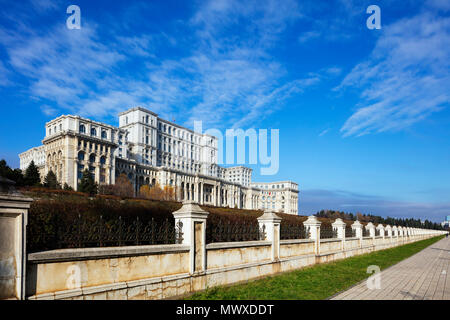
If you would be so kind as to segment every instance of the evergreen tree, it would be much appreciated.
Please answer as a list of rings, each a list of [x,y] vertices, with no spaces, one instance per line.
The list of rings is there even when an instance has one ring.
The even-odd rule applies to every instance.
[[[0,161],[0,176],[11,180],[16,182],[16,186],[23,186],[24,184],[24,178],[21,170],[19,169],[14,169],[14,170],[8,166],[6,161],[3,159],[1,160]]]
[[[63,189],[67,191],[73,191],[73,188],[66,183],[64,183]]]
[[[58,189],[60,188],[60,184],[58,183],[57,178],[53,171],[51,169],[46,176],[44,180],[44,187],[46,187],[52,189]]]
[[[93,195],[97,194],[97,191],[98,187],[88,169],[84,169],[81,180],[79,186],[78,190],[81,192],[88,193],[89,195]]]
[[[24,178],[24,184],[27,186],[33,186],[40,185],[41,180],[40,179],[40,175],[37,167],[34,163],[34,161],[31,161],[31,162],[27,169],[26,170]]]

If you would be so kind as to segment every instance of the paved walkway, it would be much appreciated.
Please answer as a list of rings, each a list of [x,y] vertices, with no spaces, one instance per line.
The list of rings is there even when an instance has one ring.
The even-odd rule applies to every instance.
[[[449,274],[450,252],[450,238],[445,238],[414,255],[381,272],[381,282],[380,289],[368,289],[365,281],[333,297],[332,300],[439,300],[450,300],[450,278]]]

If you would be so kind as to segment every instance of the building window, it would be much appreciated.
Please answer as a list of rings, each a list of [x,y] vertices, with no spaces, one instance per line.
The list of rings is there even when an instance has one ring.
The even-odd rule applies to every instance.
[[[78,160],[83,161],[85,158],[85,153],[82,151],[81,150],[78,154]]]
[[[89,158],[89,162],[93,163],[94,161],[95,163],[95,158],[96,158],[95,154],[91,154]]]
[[[102,156],[100,159],[100,164],[105,165],[106,164],[106,160],[105,156]]]
[[[102,168],[100,171],[100,182],[103,183],[106,181],[106,170]]]
[[[84,165],[80,165],[80,164],[76,167],[78,167],[77,174],[78,172],[78,179],[81,179],[82,177],[83,172],[84,168]]]
[[[103,139],[107,139],[107,132],[104,130],[102,130],[101,136]]]
[[[82,123],[79,127],[79,132],[81,133],[85,133],[86,131],[86,129],[84,125]]]
[[[93,136],[97,136],[97,132],[95,128],[91,128],[91,135]]]

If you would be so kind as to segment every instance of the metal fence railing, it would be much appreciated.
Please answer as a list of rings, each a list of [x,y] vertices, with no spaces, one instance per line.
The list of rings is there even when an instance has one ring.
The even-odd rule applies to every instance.
[[[264,224],[261,228],[257,221],[238,221],[234,222],[225,220],[219,220],[214,223],[208,224],[206,230],[206,243],[225,242],[252,241],[261,240],[265,240],[266,236],[266,228]]]
[[[356,237],[356,230],[351,228],[351,226],[346,226],[345,231],[345,237],[348,238],[352,238]]]
[[[328,239],[337,238],[337,230],[331,227],[333,226],[329,225],[322,225],[320,229],[320,238],[323,239]]]
[[[180,220],[176,226],[172,220],[155,221],[153,218],[145,222],[139,219],[139,217],[132,219],[122,219],[122,217],[112,220],[107,221],[101,216],[95,219],[83,217],[82,215],[78,215],[71,223],[56,221],[46,230],[37,230],[36,228],[28,231],[29,240],[27,244],[30,252],[55,249],[74,248],[103,247],[141,245],[164,244],[170,244],[181,243],[183,239],[182,227],[182,223]]]
[[[282,240],[299,239],[309,239],[310,235],[310,234],[307,228],[302,224],[292,224],[284,223],[282,222],[280,226],[280,239]]]

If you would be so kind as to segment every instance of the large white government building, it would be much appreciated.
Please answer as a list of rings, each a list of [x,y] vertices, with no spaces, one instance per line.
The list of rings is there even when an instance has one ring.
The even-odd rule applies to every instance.
[[[161,118],[157,114],[141,107],[135,107],[119,114],[119,128],[77,116],[64,115],[46,123],[43,144],[20,154],[20,168],[25,171],[32,159],[38,167],[42,178],[51,170],[55,173],[61,185],[66,183],[76,190],[83,171],[88,168],[98,184],[114,184],[116,177],[124,173],[131,181],[137,194],[142,185],[174,186],[178,200],[188,199],[197,201],[201,204],[246,209],[269,209],[290,214],[298,214],[298,184],[291,181],[260,183],[251,181],[252,169],[242,166],[224,168],[218,165],[218,139],[213,136],[193,131]]]

